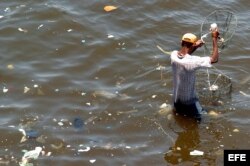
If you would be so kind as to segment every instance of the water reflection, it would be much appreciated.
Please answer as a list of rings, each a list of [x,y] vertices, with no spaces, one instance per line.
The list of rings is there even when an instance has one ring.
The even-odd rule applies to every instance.
[[[175,115],[174,117],[175,121],[177,124],[181,129],[181,131],[176,131],[176,134],[178,134],[178,136],[174,144],[170,149],[165,155],[164,157],[168,164],[177,164],[181,162],[190,161],[191,161],[190,151],[191,151],[197,148],[197,147],[200,143],[200,139],[198,127],[199,123],[200,123],[193,119],[178,115]]]

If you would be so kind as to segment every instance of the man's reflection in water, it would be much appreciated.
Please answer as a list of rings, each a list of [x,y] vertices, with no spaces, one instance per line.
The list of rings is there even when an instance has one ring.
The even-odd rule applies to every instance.
[[[191,161],[190,155],[190,151],[192,151],[195,149],[196,149],[200,142],[198,127],[199,122],[193,119],[179,115],[174,115],[174,118],[177,126],[175,127],[180,128],[181,128],[181,131],[176,131],[176,132],[178,135],[177,139],[175,142],[174,146],[170,148],[170,150],[166,153],[164,157],[166,161],[170,164],[177,164],[181,162],[187,161]]]

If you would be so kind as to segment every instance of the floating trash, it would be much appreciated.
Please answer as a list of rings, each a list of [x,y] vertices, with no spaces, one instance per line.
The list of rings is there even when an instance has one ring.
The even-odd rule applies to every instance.
[[[109,12],[117,9],[117,7],[115,6],[108,5],[104,7],[104,10],[107,12]]]
[[[233,132],[239,132],[239,129],[234,129]]]
[[[90,147],[86,147],[85,149],[79,149],[78,152],[88,152],[90,149]]]
[[[18,28],[18,31],[26,33],[28,32],[28,30],[20,28]]]
[[[8,90],[5,86],[3,89],[3,93],[7,93],[8,91]]]
[[[27,93],[30,89],[30,87],[29,89],[26,85],[24,88],[24,93]]]
[[[117,94],[106,91],[95,91],[93,94],[94,97],[98,97],[98,96],[110,99],[117,97]]]
[[[210,91],[214,91],[218,90],[219,87],[217,87],[219,86],[214,84],[210,86],[209,89]]]
[[[152,95],[153,100],[155,98],[156,98],[157,95]]]
[[[0,19],[1,19],[5,16],[0,15]]]
[[[75,118],[73,124],[73,125],[76,129],[80,129],[83,128],[84,123],[82,119],[80,118]]]
[[[96,162],[96,159],[93,159],[89,160],[90,163],[92,163]]]
[[[14,65],[13,64],[9,64],[8,63],[7,68],[10,70],[14,69]]]
[[[39,29],[43,27],[45,25],[42,24],[40,25],[39,25],[37,29]]]
[[[216,117],[219,115],[217,112],[213,111],[209,111],[209,113],[207,113],[211,116]]]
[[[38,131],[32,130],[28,130],[30,131],[26,131],[26,137],[32,139],[33,138],[37,138],[39,135]]]
[[[60,126],[63,126],[65,124],[62,122],[58,122],[59,127]]]
[[[191,151],[190,154],[192,156],[200,156],[204,155],[204,152],[203,151],[195,150],[193,151]]]
[[[29,163],[31,159],[37,159],[39,156],[42,150],[42,148],[40,147],[36,147],[35,150],[28,151],[24,150],[25,153],[24,154],[22,158],[22,161],[20,162],[19,163],[20,166],[31,166],[34,164],[30,163]]]
[[[110,38],[114,38],[114,35],[108,34],[107,37]]]
[[[58,150],[62,148],[63,147],[63,143],[62,142],[58,145],[54,144],[51,144],[51,147],[54,149]]]

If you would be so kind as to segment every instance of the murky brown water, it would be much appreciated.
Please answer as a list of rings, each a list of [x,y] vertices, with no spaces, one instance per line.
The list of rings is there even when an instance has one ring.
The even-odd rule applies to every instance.
[[[248,43],[250,23],[249,2],[245,0],[237,1],[211,1],[206,0],[185,2],[172,0],[168,1],[155,0],[135,1],[89,1],[43,0],[35,2],[30,0],[21,1],[0,1],[0,29],[1,47],[0,51],[1,61],[0,79],[1,83],[0,102],[0,165],[18,165],[21,160],[25,150],[29,151],[41,146],[43,151],[36,160],[30,160],[35,165],[58,165],[63,166],[76,165],[119,165],[123,166],[150,165],[223,165],[223,149],[250,149],[249,108],[250,88],[249,47]],[[216,67],[232,79],[232,92],[217,103],[208,101],[205,96],[201,97],[202,104],[214,111],[214,115],[206,115],[200,124],[179,116],[174,116],[168,108],[161,109],[162,104],[171,104],[172,90],[172,77],[169,57],[162,53],[156,46],[160,45],[166,50],[172,50],[178,48],[179,39],[182,34],[188,31],[199,33],[200,26],[205,16],[217,8],[228,8],[236,13],[238,20],[238,28],[229,48],[223,51],[220,60]],[[117,10],[106,12],[102,9],[106,5],[118,6]],[[204,156],[192,156],[188,153],[194,150],[204,151]],[[20,129],[24,130],[29,135],[24,138]]]

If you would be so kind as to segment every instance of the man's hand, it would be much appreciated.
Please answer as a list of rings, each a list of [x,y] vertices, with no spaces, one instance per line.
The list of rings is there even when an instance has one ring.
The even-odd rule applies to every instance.
[[[216,40],[219,36],[219,33],[217,27],[216,30],[212,31],[211,35],[212,33],[212,38],[216,38]]]

